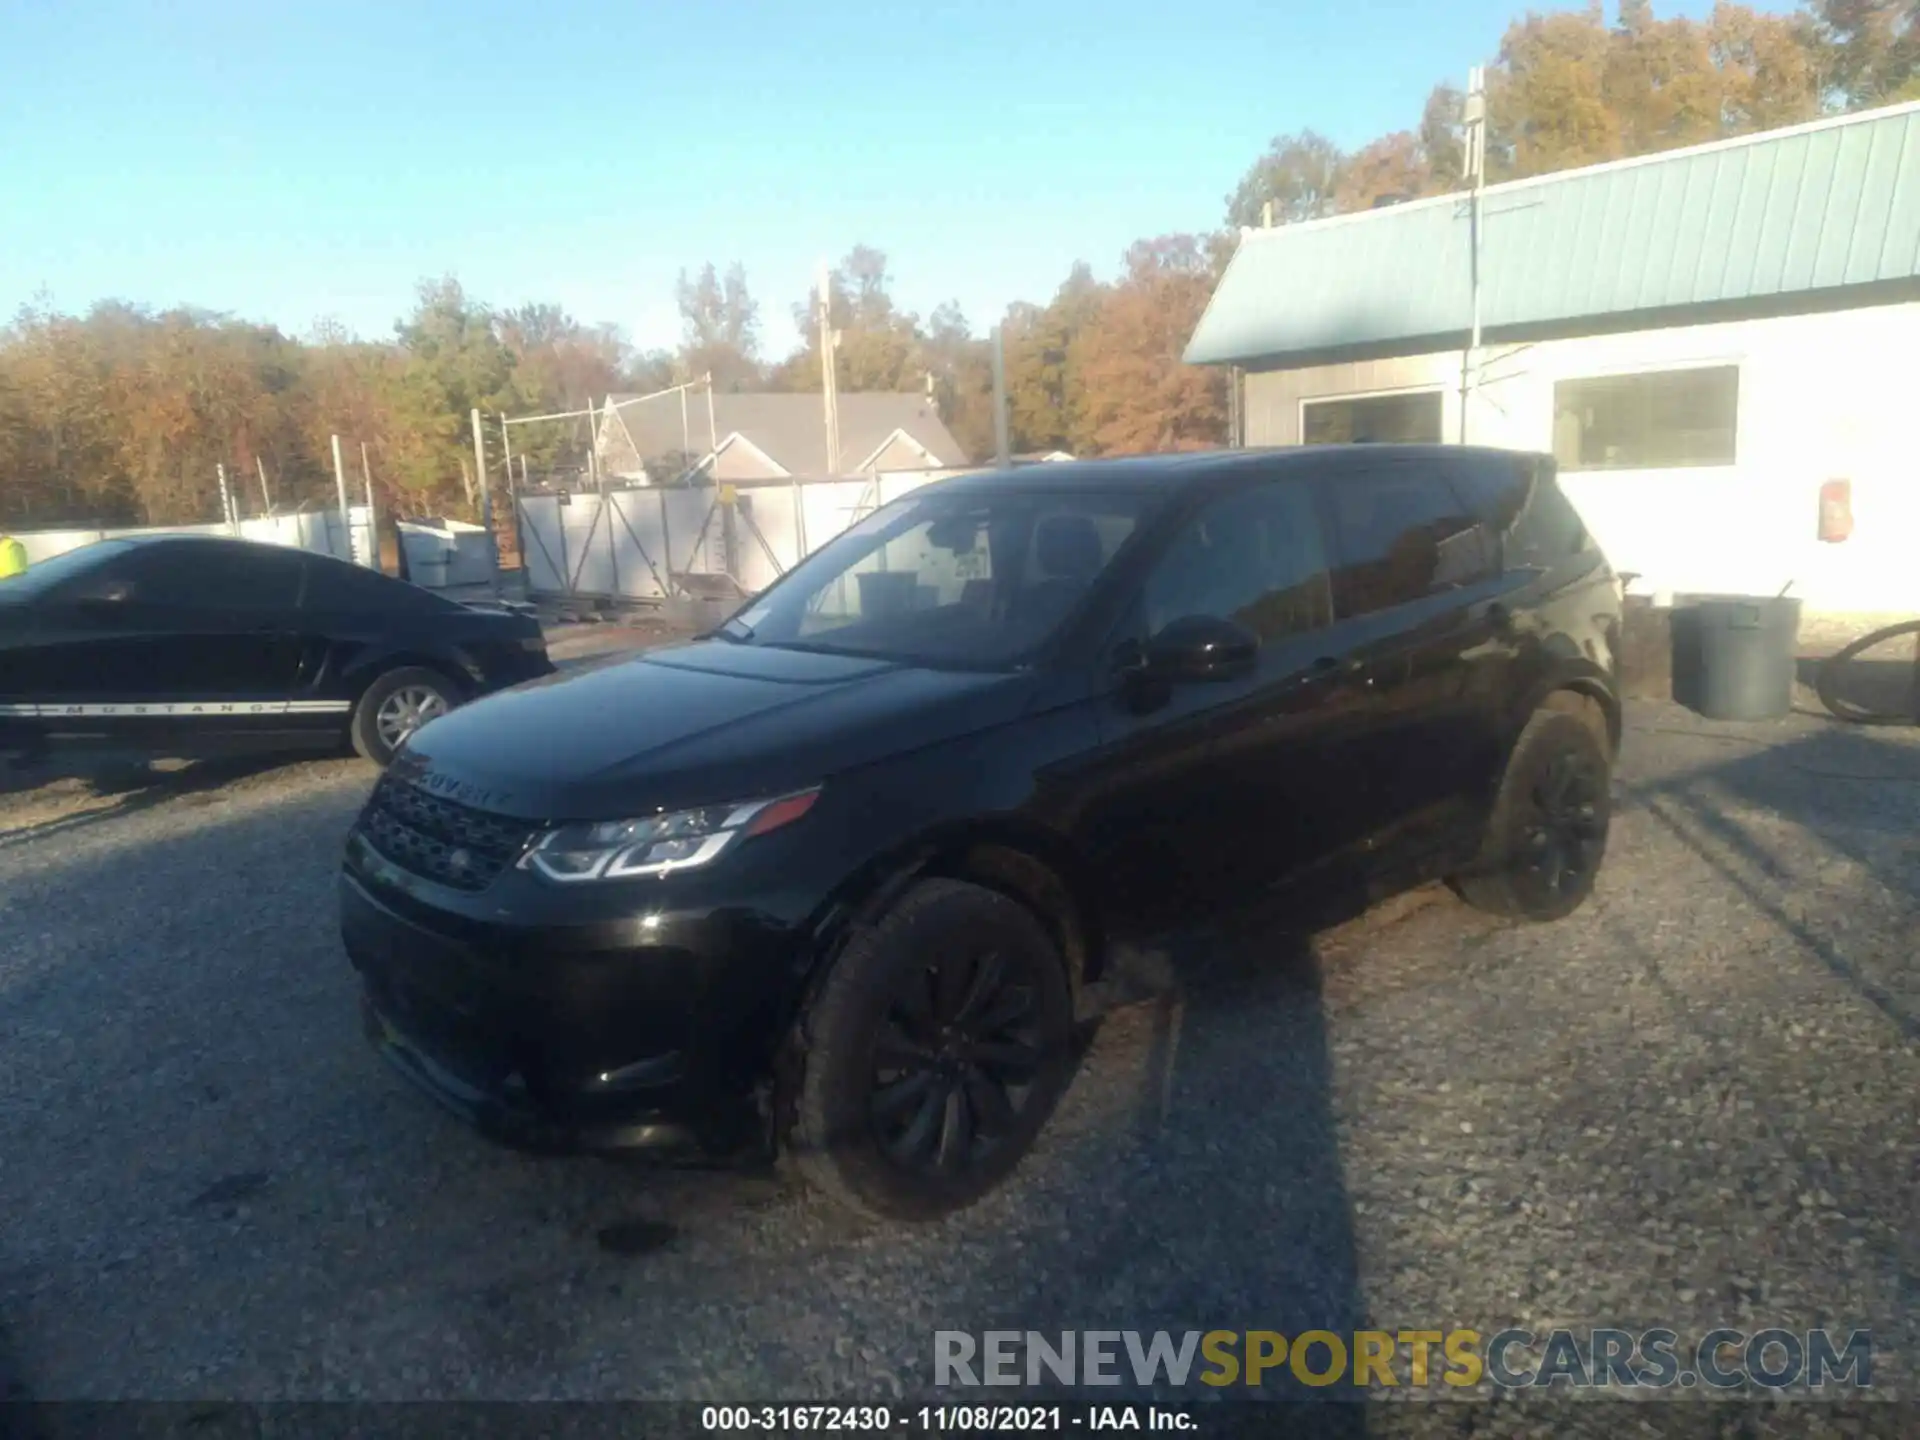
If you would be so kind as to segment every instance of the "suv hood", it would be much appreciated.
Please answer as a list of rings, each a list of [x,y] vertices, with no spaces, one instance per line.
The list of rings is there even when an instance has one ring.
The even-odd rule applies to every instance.
[[[846,769],[1011,721],[1023,711],[1033,690],[1031,675],[937,671],[887,661],[776,649],[711,640],[655,651],[634,660],[527,684],[457,709],[421,729],[394,763],[394,770],[438,794],[491,811],[536,821],[614,819],[652,810],[742,800],[809,785]]]

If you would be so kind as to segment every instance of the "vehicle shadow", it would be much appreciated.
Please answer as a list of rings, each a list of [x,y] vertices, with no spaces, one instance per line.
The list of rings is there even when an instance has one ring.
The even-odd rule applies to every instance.
[[[62,792],[67,812],[13,826],[0,811],[0,850],[69,833],[187,796],[207,796],[235,782],[317,758],[313,752],[258,752],[178,762],[156,761],[141,755],[106,753],[29,761],[0,769],[0,797],[31,796],[34,791]]]
[[[1910,912],[1920,891],[1920,860],[1911,841],[1920,830],[1920,745],[1886,731],[1832,722],[1791,739],[1731,728],[1698,737],[1732,751],[1730,758],[1634,783],[1624,792],[1761,914],[1788,933],[1832,974],[1873,1007],[1911,1044],[1920,1042],[1920,987],[1906,946],[1865,946],[1843,932],[1849,916],[1858,921],[1862,905]],[[1797,827],[1816,843],[1811,847],[1782,843],[1776,831],[1781,823]]]
[[[1081,1082],[1093,1093],[1070,1096],[1012,1205],[994,1204],[996,1228],[967,1237],[974,1281],[939,1299],[944,1329],[1036,1333],[1058,1349],[1064,1332],[1135,1331],[1145,1346],[1164,1330],[1177,1348],[1188,1334],[1214,1331],[1328,1332],[1346,1344],[1367,1324],[1351,1208],[1344,1174],[1318,935],[1401,891],[1349,882],[1326,887],[1310,904],[1294,897],[1178,938],[1134,970],[1159,992],[1119,1007],[1095,1024]],[[1183,1384],[1137,1375],[1124,1341],[1115,1338],[1117,1381],[1068,1387],[1043,1371],[1010,1389],[940,1388],[937,1371],[920,1399],[951,1404],[1017,1398],[1048,1403],[1164,1400],[1353,1402],[1363,1394],[1350,1383],[1322,1388],[1303,1384],[1285,1361],[1249,1378],[1244,1337],[1234,1348],[1241,1372],[1230,1377],[1196,1351]],[[1295,1412],[1288,1428],[1348,1437],[1368,1433],[1363,1405],[1321,1402]],[[1330,1353],[1314,1349],[1308,1373],[1325,1370]]]

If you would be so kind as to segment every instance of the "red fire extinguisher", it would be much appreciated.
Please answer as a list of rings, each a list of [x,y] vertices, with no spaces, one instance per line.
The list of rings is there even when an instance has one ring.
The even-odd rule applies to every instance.
[[[1823,543],[1836,543],[1848,540],[1853,530],[1853,519],[1851,509],[1851,481],[1846,479],[1833,479],[1822,485],[1820,494],[1818,539]]]

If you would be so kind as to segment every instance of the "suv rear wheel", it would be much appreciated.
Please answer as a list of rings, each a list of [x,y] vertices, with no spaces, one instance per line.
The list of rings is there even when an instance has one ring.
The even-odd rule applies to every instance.
[[[460,698],[449,678],[426,667],[404,666],[381,674],[369,685],[354,708],[349,732],[356,753],[382,767],[390,763],[396,751],[417,728],[453,708]]]
[[[1489,821],[1481,855],[1472,869],[1452,879],[1453,888],[1473,907],[1506,918],[1543,922],[1564,918],[1578,908],[1592,892],[1605,852],[1610,820],[1611,764],[1596,723],[1557,705],[1536,711],[1523,729],[1511,755]]]
[[[1028,909],[998,892],[956,880],[919,883],[878,922],[851,937],[802,1020],[800,1073],[794,1089],[788,1154],[804,1178],[842,1202],[874,1218],[931,1220],[974,1203],[1005,1178],[1030,1148],[1071,1077],[1072,1006],[1063,957],[1043,926]]]

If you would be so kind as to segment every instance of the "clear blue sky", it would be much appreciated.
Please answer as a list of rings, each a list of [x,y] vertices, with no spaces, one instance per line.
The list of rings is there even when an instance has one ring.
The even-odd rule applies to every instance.
[[[642,345],[675,342],[674,275],[707,260],[744,262],[771,353],[793,344],[790,303],[804,295],[817,261],[864,241],[888,253],[901,303],[923,313],[951,297],[982,330],[1014,299],[1047,299],[1077,258],[1109,274],[1133,238],[1218,224],[1225,194],[1273,134],[1311,125],[1348,146],[1414,123],[1430,86],[1490,57],[1521,0],[1210,0],[1194,4],[1080,0],[640,0],[636,3],[199,0],[0,0],[0,312],[46,288],[61,310],[112,297],[161,306],[186,302],[273,322],[298,335],[329,315],[367,336],[386,336],[422,276],[451,273],[487,302],[557,301],[583,319],[615,321]],[[1666,1],[1656,13],[1704,13],[1711,0]]]

